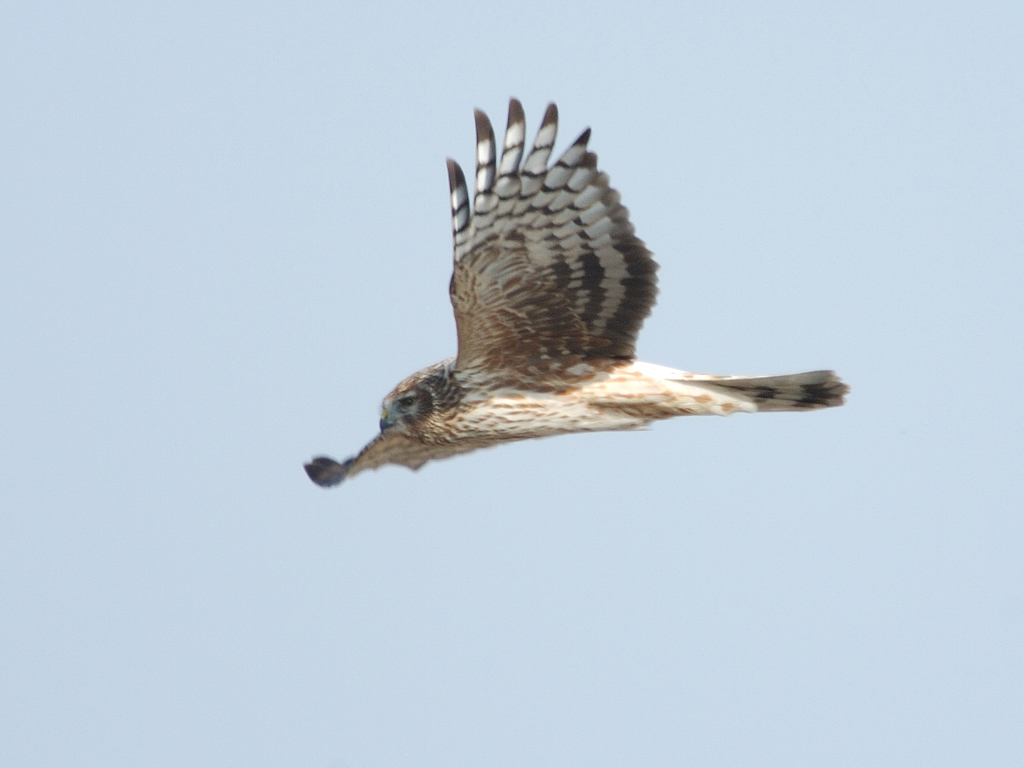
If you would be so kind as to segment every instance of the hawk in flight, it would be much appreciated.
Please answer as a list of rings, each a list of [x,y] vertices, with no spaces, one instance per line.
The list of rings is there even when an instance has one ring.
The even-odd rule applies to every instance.
[[[464,172],[452,159],[447,160],[454,241],[454,268],[449,290],[459,337],[457,355],[407,377],[384,399],[379,434],[355,456],[342,462],[318,456],[304,467],[316,484],[330,487],[361,471],[393,463],[417,469],[427,462],[506,442],[575,432],[636,429],[675,416],[767,411],[803,411],[841,405],[848,389],[831,370],[765,377],[717,376],[691,373],[636,361],[635,344],[641,326],[655,302],[657,265],[629,221],[628,212],[587,146],[591,131],[586,129],[553,165],[549,164],[559,118],[554,103],[548,106],[532,148],[524,156],[526,127],[522,103],[512,98],[500,161],[491,124],[484,112],[476,111],[476,169],[472,209]]]

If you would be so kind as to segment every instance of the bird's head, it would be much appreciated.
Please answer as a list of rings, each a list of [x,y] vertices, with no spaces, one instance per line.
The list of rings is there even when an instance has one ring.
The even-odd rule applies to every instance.
[[[382,432],[393,429],[414,437],[418,437],[434,415],[457,404],[459,389],[450,376],[453,359],[449,359],[420,371],[400,382],[383,401],[380,427]]]
[[[433,411],[433,396],[430,388],[421,381],[408,386],[405,381],[393,390],[383,401],[380,428],[382,432],[393,428],[408,433],[413,431],[416,423]]]

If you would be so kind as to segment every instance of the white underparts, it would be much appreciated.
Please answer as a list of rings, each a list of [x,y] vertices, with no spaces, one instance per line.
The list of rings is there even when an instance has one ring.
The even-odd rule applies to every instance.
[[[715,379],[644,363],[628,363],[610,372],[598,374],[589,382],[561,393],[551,394],[508,390],[493,394],[474,403],[466,402],[455,418],[459,432],[465,437],[502,435],[508,438],[540,437],[574,432],[642,429],[654,421],[684,415],[728,415],[738,412],[754,412],[758,410],[753,400],[741,394],[715,388],[711,383]]]

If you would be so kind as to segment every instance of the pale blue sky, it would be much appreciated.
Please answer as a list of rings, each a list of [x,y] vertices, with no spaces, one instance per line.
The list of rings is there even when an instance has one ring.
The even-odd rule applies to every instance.
[[[313,766],[322,768],[624,766],[1014,766],[1024,762],[1024,354],[1024,7],[1017,3],[183,3],[170,4],[8,3],[0,14],[0,756],[3,766]],[[673,420],[644,433],[574,436],[503,447],[409,471],[391,467],[326,492],[310,484],[300,465],[318,452],[347,457],[375,434],[380,399],[403,376],[454,352],[445,156],[472,164],[474,106],[501,124],[509,95],[523,99],[531,136],[549,99],[561,108],[560,149],[591,125],[593,147],[661,266],[661,298],[639,341],[643,360],[698,371],[755,375],[834,367],[853,388],[847,407],[826,412]]]

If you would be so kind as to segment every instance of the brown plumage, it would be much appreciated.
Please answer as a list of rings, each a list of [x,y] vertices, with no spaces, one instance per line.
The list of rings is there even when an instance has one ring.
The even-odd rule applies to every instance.
[[[456,162],[448,160],[454,243],[454,267],[450,290],[458,334],[458,355],[421,371],[400,382],[384,401],[380,433],[356,456],[340,463],[325,456],[314,459],[304,468],[315,483],[329,487],[360,471],[392,463],[417,469],[426,462],[505,442],[575,432],[642,428],[655,420],[681,415],[784,410],[807,410],[840,405],[848,388],[830,371],[767,377],[720,377],[688,373],[634,361],[637,334],[656,301],[656,264],[635,231],[607,175],[597,169],[597,156],[588,150],[589,128],[550,167],[548,163],[557,130],[557,108],[549,104],[532,148],[524,161],[525,119],[520,102],[512,99],[500,162],[488,116],[476,110],[477,166],[472,211],[465,176]]]

